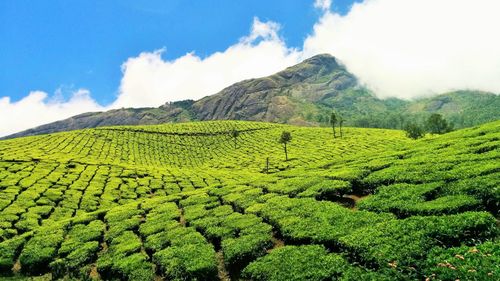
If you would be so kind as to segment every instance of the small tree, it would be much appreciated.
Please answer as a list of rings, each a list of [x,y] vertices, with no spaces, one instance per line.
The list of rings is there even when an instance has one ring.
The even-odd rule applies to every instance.
[[[291,141],[292,139],[291,133],[287,131],[283,131],[280,137],[279,142],[279,143],[283,144],[284,148],[285,155],[286,157],[286,161],[288,161],[287,148],[287,143]]]
[[[340,115],[338,119],[340,131],[340,136],[342,139],[343,135],[343,131],[342,129],[343,127],[343,122],[346,120],[343,118],[344,117]]]
[[[336,112],[332,112],[331,114],[330,121],[331,126],[332,126],[334,138],[336,137],[335,124],[336,126],[337,121],[337,117],[335,113]]]
[[[426,124],[427,131],[433,134],[442,134],[451,131],[454,127],[446,121],[441,114],[434,113],[427,119]]]
[[[238,130],[234,129],[232,129],[230,133],[231,136],[234,140],[234,146],[236,150],[237,147],[237,138],[239,137],[240,133]]]
[[[422,137],[424,136],[424,132],[423,128],[418,125],[414,123],[410,123],[405,126],[405,128],[406,136],[413,139],[417,139]]]

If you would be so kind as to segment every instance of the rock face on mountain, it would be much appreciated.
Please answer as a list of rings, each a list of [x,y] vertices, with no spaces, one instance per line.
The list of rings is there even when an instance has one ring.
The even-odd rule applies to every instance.
[[[227,119],[265,121],[303,125],[327,125],[329,116],[332,110],[339,112],[347,120],[345,125],[369,127],[401,128],[408,118],[423,119],[431,113],[441,113],[458,127],[464,127],[500,119],[500,95],[474,91],[457,91],[419,100],[407,101],[393,98],[380,100],[371,91],[359,84],[355,76],[347,71],[345,67],[334,57],[327,54],[315,56],[275,74],[267,77],[245,80],[234,84],[213,95],[205,97],[197,101],[190,100],[167,103],[157,108],[123,108],[103,112],[85,113],[67,119],[44,125],[5,137],[9,138],[104,126],[121,125],[156,124],[170,122],[178,122],[200,120],[216,120]]]
[[[318,55],[278,73],[264,78],[246,80],[227,87],[217,94],[206,97],[193,104],[193,110],[200,120],[233,119],[239,119],[278,122],[291,122],[299,114],[307,110],[308,105],[321,103],[326,99],[340,94],[345,90],[357,87],[357,79],[351,74],[330,55]]]

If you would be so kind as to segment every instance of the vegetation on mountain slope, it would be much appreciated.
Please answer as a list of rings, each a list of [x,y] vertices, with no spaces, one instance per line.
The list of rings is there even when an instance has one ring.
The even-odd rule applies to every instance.
[[[244,120],[272,122],[314,126],[329,126],[329,118],[333,109],[344,117],[346,126],[402,129],[409,123],[421,123],[433,113],[441,114],[457,128],[468,127],[499,119],[500,96],[490,93],[474,91],[460,91],[442,94],[433,97],[407,101],[395,98],[379,99],[373,92],[359,84],[355,76],[351,73],[331,55],[324,54],[315,56],[300,63],[268,77],[247,80],[236,83],[215,94],[196,101],[189,100],[167,103],[158,108],[118,109],[105,112],[87,113],[64,120],[44,125],[9,136],[16,137],[112,125],[140,125],[203,120]]]
[[[210,121],[167,125],[106,127],[0,141],[0,266],[3,276],[20,279],[41,274],[48,278],[147,280],[227,280],[231,279],[272,280],[475,280],[498,279],[499,235],[500,121],[440,135],[429,135],[416,141],[407,138],[403,131],[374,129],[344,128],[344,135],[334,139],[331,128],[299,127],[269,123],[234,121]],[[292,138],[288,145],[288,162],[284,159],[283,148],[277,141],[284,130],[290,132]],[[236,149],[233,131],[238,131]]]

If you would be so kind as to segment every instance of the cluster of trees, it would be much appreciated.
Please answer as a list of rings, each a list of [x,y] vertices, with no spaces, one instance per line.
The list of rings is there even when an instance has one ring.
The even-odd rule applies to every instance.
[[[330,116],[330,120],[329,120],[332,127],[334,139],[335,138],[337,137],[336,125],[338,125],[339,129],[340,137],[343,137],[343,130],[342,130],[345,120],[342,115],[338,114],[339,113],[332,112]],[[291,133],[287,131],[283,131],[278,141],[278,142],[282,144],[284,149],[286,162],[287,160],[288,162],[287,146],[287,142],[288,144],[292,139]]]
[[[330,118],[330,123],[331,125],[333,130],[333,134],[334,138],[336,138],[336,134],[335,125],[337,124],[339,125],[340,133],[340,137],[344,136],[343,135],[342,127],[345,120],[341,115],[334,112],[332,112]]]
[[[404,129],[408,138],[417,139],[423,137],[426,133],[437,134],[441,134],[449,132],[453,130],[453,124],[448,122],[441,114],[437,114],[435,113],[428,117],[422,125],[415,122],[408,122],[404,128]],[[333,137],[337,139],[337,131],[336,127],[338,127],[339,135],[342,139],[343,135],[343,130],[342,130],[345,120],[342,115],[335,112],[332,112],[330,116],[329,122],[332,127],[333,133]],[[285,155],[285,160],[288,161],[288,156],[287,145],[292,139],[291,133],[287,131],[283,131],[278,141],[283,147]],[[240,134],[240,132],[234,128],[229,132],[234,141],[234,147],[237,148],[237,140]]]
[[[423,125],[419,125],[418,123],[411,122],[406,125],[404,129],[405,129],[406,134],[409,138],[416,139],[423,137],[426,133],[437,134],[441,134],[449,132],[453,130],[453,124],[448,122],[441,114],[434,113],[427,119]]]

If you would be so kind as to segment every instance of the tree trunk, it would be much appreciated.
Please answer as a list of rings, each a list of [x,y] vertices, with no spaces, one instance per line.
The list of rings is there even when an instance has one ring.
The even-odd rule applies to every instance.
[[[333,134],[334,138],[336,138],[335,125],[332,125],[333,130]]]

